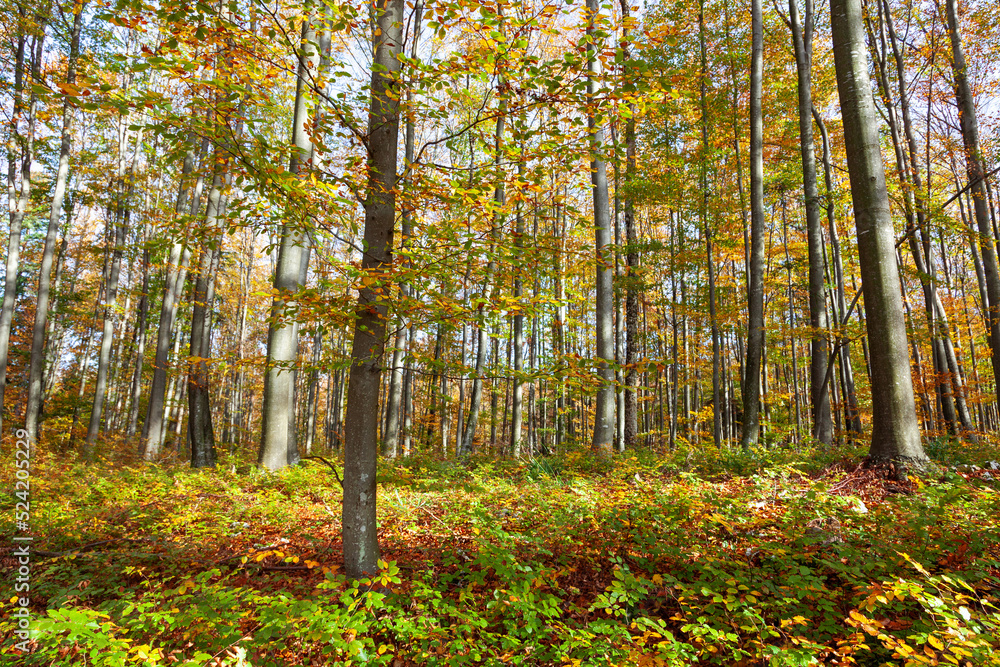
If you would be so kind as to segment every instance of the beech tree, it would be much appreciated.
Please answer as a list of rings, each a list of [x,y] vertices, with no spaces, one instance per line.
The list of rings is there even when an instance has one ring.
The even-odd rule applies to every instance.
[[[372,6],[372,37],[371,98],[367,136],[368,178],[365,203],[364,250],[360,267],[372,280],[359,290],[355,318],[345,420],[344,462],[343,539],[345,571],[353,579],[378,570],[379,550],[376,521],[376,463],[378,451],[378,398],[382,375],[388,307],[386,277],[392,262],[392,247],[395,223],[395,192],[397,177],[397,152],[400,106],[399,88],[400,56],[403,44],[403,0],[380,0]]]
[[[71,97],[67,95],[63,103],[59,158],[53,194],[49,210],[48,224],[39,272],[34,322],[32,337],[28,378],[29,384],[24,427],[33,446],[38,440],[38,424],[42,407],[44,366],[46,361],[45,344],[46,325],[48,320],[52,273],[61,218],[68,180],[70,156],[72,147],[74,110]],[[84,12],[86,1],[76,6],[70,33],[70,47],[67,61],[66,80],[67,87],[74,87],[76,79]]]
[[[760,0],[752,0],[752,31],[750,93],[750,182],[751,218],[748,287],[748,339],[743,389],[744,416],[740,443],[744,449],[758,442],[760,427],[760,380],[764,338],[764,246],[763,155],[762,90],[763,60],[763,29],[762,10]]]
[[[601,153],[605,150],[604,141],[603,118],[597,109],[595,95],[601,70],[598,54],[602,47],[601,30],[598,26],[600,7],[598,0],[587,0],[588,128],[590,135],[591,167],[596,263],[596,356],[600,381],[596,399],[592,445],[592,449],[603,454],[611,454],[615,430],[615,406],[614,371],[610,364],[614,361],[613,294],[613,261],[611,251],[611,226],[608,191],[607,168]]]
[[[272,308],[267,347],[267,367],[263,394],[261,440],[257,463],[271,471],[299,462],[295,414],[295,366],[298,362],[298,324],[284,322],[285,310],[296,307],[293,296],[303,285],[309,262],[310,249],[308,235],[303,231],[301,219],[285,223],[281,231],[277,263],[274,272],[274,286],[276,293]],[[305,179],[311,168],[312,139],[306,125],[309,121],[308,96],[310,80],[320,61],[314,24],[317,14],[314,6],[310,4],[302,23],[299,49],[291,142],[293,146],[288,172]]]
[[[860,0],[830,0],[831,16],[837,84],[844,124],[845,141],[859,251],[870,354],[872,393],[872,430],[869,462],[873,465],[899,464],[898,474],[904,475],[908,466],[922,467],[927,459],[921,444],[910,373],[907,340],[895,253],[895,242],[882,157],[879,146],[875,107],[869,78]]]

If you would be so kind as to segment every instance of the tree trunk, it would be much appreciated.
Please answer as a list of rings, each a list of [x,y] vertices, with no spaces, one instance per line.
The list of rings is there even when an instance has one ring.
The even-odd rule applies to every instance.
[[[84,454],[89,456],[92,452],[100,431],[101,421],[107,390],[107,381],[111,360],[111,352],[114,336],[116,315],[115,311],[122,258],[130,215],[132,185],[131,174],[126,175],[125,156],[129,134],[126,117],[121,117],[121,139],[119,143],[118,167],[115,182],[116,191],[113,211],[110,216],[113,220],[113,228],[109,234],[109,243],[111,247],[111,257],[105,294],[105,301],[102,336],[94,398],[85,447]],[[136,146],[141,143],[141,134],[136,137]]]
[[[401,317],[397,321],[397,327],[390,370],[390,381],[388,393],[386,399],[386,420],[382,440],[382,455],[387,458],[395,458],[398,454],[398,441],[403,381],[403,357],[407,344],[406,340],[408,331]]]
[[[588,78],[588,128],[590,137],[592,187],[594,215],[596,262],[596,353],[599,382],[595,411],[592,450],[605,456],[612,453],[615,427],[615,401],[614,372],[610,364],[614,361],[614,347],[613,258],[611,252],[611,230],[606,163],[602,156],[604,149],[604,132],[596,112],[593,100],[601,70],[597,52],[603,48],[597,25],[600,6],[599,0],[587,0]]]
[[[190,361],[188,381],[188,429],[192,468],[214,467],[216,463],[215,438],[211,410],[209,390],[210,377],[208,361],[211,356],[211,303],[214,285],[217,256],[221,253],[222,235],[221,220],[225,217],[226,195],[225,191],[229,184],[228,167],[221,156],[216,159],[216,169],[207,202],[205,226],[208,235],[201,251],[201,256],[193,288],[190,342]]]
[[[312,455],[314,442],[319,403],[319,393],[320,389],[319,378],[319,365],[321,358],[323,337],[321,329],[317,327],[313,337],[311,365],[308,377],[307,413],[306,422],[306,434],[305,451],[307,455]]]
[[[52,267],[69,170],[69,162],[72,145],[74,113],[71,99],[68,95],[63,102],[62,125],[59,159],[52,202],[50,207],[48,225],[40,268],[28,376],[29,387],[25,419],[25,428],[29,445],[33,450],[38,438],[38,426],[41,416],[45,354],[45,335],[48,316]],[[85,2],[77,6],[70,35],[70,48],[68,57],[66,83],[71,86],[76,82],[76,71]]]
[[[516,458],[520,457],[522,444],[523,400],[523,357],[524,335],[523,330],[524,318],[520,308],[523,294],[522,266],[524,242],[524,224],[521,200],[518,200],[516,214],[514,242],[514,296],[517,310],[513,318],[512,344],[513,368],[513,378],[511,416],[510,455]],[[519,175],[523,180],[525,171],[524,161],[519,163]]]
[[[286,223],[282,229],[277,262],[274,273],[274,288],[277,292],[272,305],[267,348],[262,415],[261,443],[258,455],[258,465],[273,471],[298,462],[299,456],[296,440],[294,393],[296,376],[295,367],[298,361],[298,324],[281,322],[286,312],[295,308],[294,295],[301,287],[309,255],[309,237],[296,225]],[[293,148],[288,171],[304,180],[311,170],[312,139],[307,126],[309,122],[307,88],[320,60],[315,31],[316,9],[311,4],[302,24],[292,134]]]
[[[3,413],[7,408],[6,392],[9,346],[16,297],[22,224],[30,198],[31,184],[31,167],[33,156],[37,98],[33,85],[29,83],[31,90],[27,107],[27,127],[24,136],[20,133],[19,125],[22,113],[22,96],[24,89],[24,78],[26,35],[21,31],[18,35],[15,61],[14,107],[10,127],[10,146],[7,157],[8,169],[9,239],[3,301],[0,311],[0,433],[2,433]],[[38,81],[44,33],[33,38],[30,50],[30,82]],[[18,158],[13,149],[17,144],[21,146],[20,167],[21,177],[19,190],[17,182]]]
[[[987,201],[975,102],[967,76],[967,67],[958,24],[957,0],[946,0],[948,30],[952,47],[955,96],[959,111],[959,117],[966,158],[966,171],[973,202],[973,208],[979,233],[979,242],[985,281],[987,301],[983,305],[987,318],[988,337],[994,374],[994,383],[998,396],[1000,396],[1000,274],[998,270],[996,246]]]
[[[166,277],[161,305],[150,393],[139,452],[147,462],[154,460],[159,456],[166,434],[164,413],[169,358],[179,302],[186,276],[190,254],[186,234],[184,239],[174,243],[169,254]],[[200,208],[201,193],[204,185],[204,175],[198,175],[189,198],[187,181],[194,169],[195,151],[190,144],[183,162],[178,193],[174,211],[175,220],[188,208],[191,217],[196,216]],[[207,149],[207,139],[201,142],[201,157],[203,158]]]
[[[805,0],[804,26],[800,26],[796,0],[789,0],[789,22],[791,29],[797,69],[798,113],[800,144],[806,212],[809,270],[810,352],[810,389],[813,424],[812,435],[823,444],[832,444],[833,431],[828,388],[825,381],[829,354],[826,333],[827,327],[825,293],[825,254],[823,250],[823,239],[811,113],[812,108],[811,75],[813,25],[813,0]]]
[[[379,553],[376,518],[376,463],[378,448],[378,396],[382,372],[388,304],[384,294],[389,286],[380,283],[392,264],[399,115],[398,80],[403,33],[402,27],[404,4],[403,0],[377,0],[373,7],[373,45],[374,57],[371,75],[371,101],[368,129],[368,182],[365,209],[364,254],[360,266],[373,280],[359,290],[347,400],[343,508],[342,522],[345,571],[348,577],[356,578],[377,572]]]
[[[847,325],[847,307],[840,246],[836,223],[832,175],[832,162],[829,138],[824,121],[814,107],[812,113],[821,134],[823,151],[824,181],[826,200],[827,225],[830,236],[836,295],[834,302],[838,328]],[[840,342],[840,365],[844,388],[844,406],[845,420],[848,431],[856,436],[860,436],[863,431],[855,389],[849,342],[845,339]]]
[[[490,242],[489,258],[481,292],[477,315],[477,348],[473,381],[470,396],[466,422],[462,435],[459,455],[467,455],[472,453],[474,440],[481,407],[488,337],[486,327],[485,301],[490,298],[497,266],[495,255],[502,222],[501,213],[494,213],[489,234]],[[501,97],[496,123],[494,160],[496,184],[494,195],[494,201],[497,209],[502,210],[506,203],[505,178],[501,170],[507,104],[505,98]],[[472,156],[470,150],[470,176],[472,167]],[[503,20],[501,15],[500,31],[503,32]]]
[[[765,218],[763,198],[763,132],[761,102],[762,97],[763,43],[763,24],[760,0],[752,0],[752,49],[750,91],[750,176],[751,224],[748,287],[748,337],[743,392],[743,428],[741,436],[741,446],[746,449],[757,443],[760,429],[761,363],[763,355],[764,331],[764,226]]]
[[[142,273],[142,292],[138,309],[138,318],[135,329],[136,333],[136,342],[135,361],[131,385],[129,411],[126,433],[126,437],[130,439],[134,437],[138,423],[139,405],[141,396],[142,376],[144,361],[149,304],[148,300],[149,288],[149,275],[150,257],[148,247],[143,247]],[[150,226],[146,224],[144,245],[148,242],[148,233]]]
[[[921,445],[908,358],[906,332],[894,250],[895,242],[868,69],[862,24],[861,0],[831,0],[831,15],[836,72],[845,132],[845,141],[858,239],[870,357],[873,410],[873,430],[869,459],[872,464],[898,463],[897,475],[908,465],[922,466],[926,458]]]

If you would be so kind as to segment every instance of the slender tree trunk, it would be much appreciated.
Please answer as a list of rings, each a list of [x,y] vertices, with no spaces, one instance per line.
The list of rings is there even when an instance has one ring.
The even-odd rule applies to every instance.
[[[136,344],[135,361],[131,386],[128,421],[126,432],[126,437],[131,438],[135,436],[138,423],[139,405],[141,395],[142,375],[144,364],[147,325],[149,305],[148,301],[149,285],[149,271],[150,259],[148,247],[144,247],[142,266],[143,271],[142,286],[142,292],[138,309],[138,319],[136,325]],[[149,224],[146,224],[146,236],[148,237]]]
[[[29,387],[25,419],[25,428],[29,445],[33,450],[38,438],[43,394],[43,382],[45,355],[45,334],[48,315],[52,267],[69,171],[69,163],[72,146],[74,113],[71,99],[68,95],[63,103],[62,124],[59,159],[39,275],[28,377]],[[70,49],[68,57],[66,83],[71,86],[75,84],[85,2],[77,6],[70,35]]]
[[[493,328],[495,334],[491,337],[492,349],[491,377],[490,386],[491,399],[490,418],[490,436],[489,447],[491,453],[496,453],[497,435],[497,422],[499,391],[498,392],[499,370],[499,325],[495,323]]]
[[[985,281],[987,301],[983,304],[987,317],[989,340],[996,392],[1000,397],[1000,272],[998,268],[995,237],[990,218],[985,187],[985,179],[975,103],[967,75],[967,66],[959,29],[957,0],[945,0],[949,35],[952,47],[955,96],[958,105],[961,130],[966,157],[966,171],[970,186],[974,215],[979,233],[979,242]]]
[[[388,305],[384,296],[388,286],[379,283],[392,264],[399,115],[399,78],[404,4],[403,0],[377,0],[373,7],[373,45],[374,57],[371,76],[371,99],[368,140],[368,182],[365,209],[364,253],[360,267],[374,280],[359,290],[347,401],[343,506],[342,524],[345,571],[348,577],[356,578],[377,572],[379,555],[376,518],[376,476],[378,408],[377,402],[382,371]]]
[[[487,354],[486,350],[488,341],[485,304],[483,303],[491,293],[497,266],[495,255],[503,220],[499,213],[495,213],[491,221],[489,258],[482,288],[476,323],[477,335],[475,368],[466,421],[462,435],[459,455],[467,455],[472,453],[474,440],[482,402],[483,382]],[[506,203],[505,180],[501,165],[503,152],[507,103],[502,96],[496,122],[494,164],[497,173],[494,200],[497,209],[502,210]],[[500,31],[503,32],[503,19],[501,15]],[[470,151],[470,173],[471,175],[472,156]]]
[[[126,117],[121,117],[121,139],[119,143],[118,167],[115,182],[116,193],[111,216],[113,224],[109,239],[111,247],[111,257],[105,294],[104,321],[93,405],[84,452],[88,457],[92,452],[99,434],[104,404],[107,392],[107,381],[111,363],[111,352],[114,339],[115,322],[117,318],[115,313],[119,279],[130,214],[132,186],[131,181],[131,173],[126,174],[125,157],[129,135]],[[136,138],[136,147],[141,144],[141,132]]]
[[[386,399],[386,418],[382,441],[382,455],[387,458],[395,458],[398,454],[398,441],[401,403],[403,384],[403,358],[407,344],[407,330],[401,316],[397,320],[397,327],[391,362],[389,390]]]
[[[832,175],[832,163],[830,143],[825,123],[814,107],[812,113],[821,133],[823,150],[824,182],[826,193],[827,226],[831,241],[831,250],[836,290],[835,309],[837,314],[838,328],[846,325],[847,305],[839,236],[836,225]],[[859,437],[863,431],[855,388],[849,341],[845,339],[840,344],[840,361],[844,384],[845,419],[848,431]]]
[[[813,0],[805,0],[804,26],[800,26],[796,0],[789,0],[789,18],[796,61],[797,76],[799,133],[804,187],[809,264],[810,357],[810,389],[813,424],[812,435],[823,444],[832,444],[833,431],[826,377],[829,354],[826,333],[827,327],[825,293],[825,258],[817,178],[811,113],[812,109],[811,75],[813,23]]]
[[[320,385],[319,380],[319,365],[321,358],[323,337],[321,328],[317,328],[313,338],[311,366],[309,370],[307,406],[305,451],[307,455],[312,455],[318,413]]]
[[[257,464],[272,471],[298,462],[299,455],[296,437],[294,394],[296,374],[294,369],[298,361],[298,324],[282,322],[284,312],[295,307],[294,295],[301,288],[309,257],[308,237],[295,225],[286,223],[282,229],[277,263],[274,274],[274,288],[277,293],[273,301],[268,339],[262,411],[262,434]],[[320,61],[320,54],[316,44],[315,20],[316,14],[315,6],[310,5],[302,24],[298,63],[292,137],[293,148],[288,171],[305,180],[311,170],[312,140],[307,126],[309,122],[307,87]],[[374,399],[377,408],[377,393]]]
[[[625,148],[626,149],[624,219],[626,247],[625,294],[625,342],[624,441],[624,449],[635,448],[638,424],[637,395],[638,373],[635,367],[637,361],[639,294],[640,290],[638,242],[636,231],[634,198],[631,189],[636,170],[636,138],[634,114],[634,105],[630,104],[625,130]],[[625,64],[631,61],[631,46],[629,28],[624,27],[622,42]],[[629,18],[629,1],[620,0],[623,18]]]
[[[700,177],[702,194],[700,216],[705,237],[708,279],[709,314],[712,343],[712,393],[713,415],[713,440],[716,447],[721,447],[723,440],[723,428],[721,399],[721,334],[718,321],[715,257],[712,225],[709,224],[708,205],[710,195],[708,184],[708,160],[709,156],[708,129],[709,122],[707,100],[707,39],[705,21],[705,4],[702,0],[699,11],[699,37],[701,57],[700,95],[701,117],[702,161],[700,167]]]
[[[222,237],[220,220],[224,218],[226,206],[226,191],[229,179],[224,159],[216,159],[216,169],[207,202],[205,226],[208,231],[208,240],[203,246],[192,292],[192,310],[189,354],[191,358],[188,379],[188,429],[192,468],[214,467],[216,463],[215,439],[209,393],[210,378],[208,361],[211,356],[211,303],[215,277],[214,266],[217,253],[221,252]]]
[[[514,315],[512,336],[513,376],[511,418],[510,455],[516,458],[521,456],[523,421],[523,358],[524,336],[523,330],[524,320],[521,310],[521,302],[523,295],[522,267],[524,240],[524,224],[521,200],[518,200],[516,212],[514,246],[514,280],[513,291],[517,310]],[[519,176],[524,179],[525,167],[523,160],[519,165]]]
[[[592,450],[603,455],[611,455],[615,428],[615,401],[614,372],[611,365],[614,359],[613,257],[611,253],[611,230],[606,163],[602,156],[604,149],[603,119],[599,117],[593,100],[601,70],[597,53],[603,46],[597,25],[600,8],[599,0],[587,0],[588,78],[588,127],[590,135],[591,164],[596,260],[596,354],[599,382],[595,411]]]
[[[9,238],[6,266],[3,302],[0,311],[0,433],[2,433],[2,420],[9,403],[5,400],[8,366],[9,344],[16,298],[22,225],[30,198],[31,186],[31,167],[33,156],[37,98],[32,82],[38,81],[44,34],[35,36],[29,48],[30,63],[29,86],[31,90],[27,107],[27,130],[22,136],[19,126],[21,115],[26,112],[22,107],[23,102],[26,37],[21,31],[16,39],[15,62],[14,107],[10,127],[10,148],[7,155],[8,169]],[[20,145],[21,152],[20,156],[15,155],[14,145]],[[17,182],[18,165],[20,165],[20,188]]]
[[[382,441],[382,454],[388,458],[395,458],[398,453],[399,417],[403,392],[403,358],[408,346],[408,332],[400,315],[394,345],[389,390],[387,399],[385,432]],[[409,190],[409,176],[414,158],[415,142],[415,125],[413,113],[407,110],[406,117],[404,147],[404,188]],[[402,205],[401,249],[405,257],[410,235],[411,220],[413,207],[409,200],[413,193],[407,192]],[[413,14],[414,25],[411,52],[411,58],[416,59],[420,33],[420,25],[422,13],[422,2],[417,2]],[[406,298],[407,286],[405,281],[400,282],[400,298]],[[407,89],[407,101],[412,100],[412,89]]]
[[[921,445],[908,360],[906,333],[894,251],[895,243],[866,56],[860,0],[831,0],[831,15],[836,72],[845,132],[845,141],[857,229],[869,347],[871,351],[871,381],[873,408],[873,429],[869,460],[876,465],[894,460],[899,465],[898,475],[909,465],[921,467],[926,458]]]
[[[243,284],[243,291],[241,297],[240,317],[237,335],[236,360],[237,368],[235,383],[234,407],[231,418],[230,441],[233,445],[233,452],[241,448],[245,425],[244,397],[246,372],[243,361],[247,334],[247,321],[254,255],[253,250],[253,241],[251,237],[245,259],[245,271],[242,276]]]
[[[68,260],[68,237],[74,221],[76,210],[71,197],[66,206],[66,221],[51,287],[53,298],[50,306],[53,316],[48,319],[46,334],[47,339],[45,369],[43,385],[43,396],[39,410],[44,412],[44,405],[51,397],[55,389],[56,381],[59,376],[60,364],[66,338],[65,323],[65,314],[60,312],[60,295],[65,268]],[[68,293],[72,295],[80,269],[79,256],[75,262]]]
[[[763,355],[764,331],[764,228],[765,216],[763,198],[763,130],[761,104],[762,95],[763,47],[763,24],[760,0],[752,0],[752,49],[750,87],[750,181],[751,215],[750,250],[748,286],[748,337],[743,392],[743,429],[741,435],[741,446],[746,449],[757,443],[760,429],[761,364]]]
[[[172,245],[168,260],[166,277],[161,305],[150,393],[139,452],[147,462],[155,459],[159,456],[165,436],[165,423],[164,416],[169,356],[180,297],[185,283],[190,252],[185,239],[176,242]],[[188,180],[194,170],[195,152],[193,145],[189,145],[183,162],[178,193],[174,211],[175,218],[180,217],[188,208],[192,217],[196,216],[200,206],[201,193],[204,182],[204,175],[199,175],[192,189],[189,202]],[[207,140],[201,143],[202,158],[207,150]]]

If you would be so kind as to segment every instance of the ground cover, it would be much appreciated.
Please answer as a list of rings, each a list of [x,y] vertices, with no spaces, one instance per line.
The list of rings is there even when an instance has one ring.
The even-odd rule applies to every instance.
[[[329,468],[315,461],[276,475],[224,461],[216,470],[193,471],[182,465],[149,466],[123,458],[88,464],[56,457],[40,460],[32,471],[32,654],[19,654],[13,647],[13,570],[10,548],[3,550],[2,664],[45,665],[527,665],[617,665],[1000,664],[1000,543],[997,453],[942,441],[929,448],[942,467],[928,477],[899,484],[859,469],[860,452],[760,452],[620,456],[610,463],[578,453],[524,462],[471,459],[461,462],[414,458],[380,467],[380,540],[384,569],[369,581],[349,582],[340,573],[340,488]],[[4,495],[0,533],[10,545],[15,497]],[[12,462],[4,460],[2,474],[13,480]]]

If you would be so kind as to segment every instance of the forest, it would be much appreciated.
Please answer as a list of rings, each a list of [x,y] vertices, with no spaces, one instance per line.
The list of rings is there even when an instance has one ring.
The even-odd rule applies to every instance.
[[[324,665],[1000,665],[1000,190],[1000,5],[993,0],[524,0],[0,0],[4,160],[9,208],[0,330],[0,665]]]

